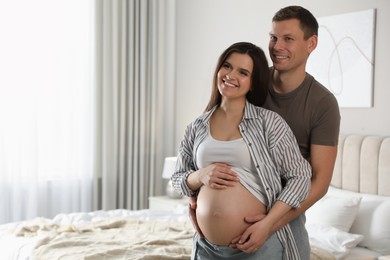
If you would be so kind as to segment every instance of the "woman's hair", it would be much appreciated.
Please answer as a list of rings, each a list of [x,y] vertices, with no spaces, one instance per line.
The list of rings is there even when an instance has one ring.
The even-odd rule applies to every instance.
[[[304,8],[300,6],[288,6],[286,7],[281,9],[277,12],[275,14],[273,18],[272,19],[273,22],[278,22],[287,20],[292,19],[296,19],[300,22],[300,26],[302,30],[304,33],[304,39],[306,40],[310,37],[314,35],[318,35],[318,27],[319,27],[318,23],[316,19],[311,12]]]
[[[212,91],[210,99],[208,104],[206,107],[205,112],[209,111],[215,106],[220,105],[222,98],[221,94],[218,88],[218,73],[221,67],[225,62],[228,57],[233,53],[246,54],[250,56],[253,62],[253,70],[251,76],[251,86],[250,90],[246,95],[247,100],[254,105],[259,106],[263,106],[268,93],[268,89],[270,82],[270,73],[268,63],[265,54],[261,48],[251,43],[247,42],[239,42],[235,43],[226,49],[220,56],[214,73]]]

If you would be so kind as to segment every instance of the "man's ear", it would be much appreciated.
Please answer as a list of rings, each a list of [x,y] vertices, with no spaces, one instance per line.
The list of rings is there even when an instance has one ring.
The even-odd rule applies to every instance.
[[[317,46],[318,40],[318,36],[316,35],[311,36],[308,40],[308,53],[310,54]]]

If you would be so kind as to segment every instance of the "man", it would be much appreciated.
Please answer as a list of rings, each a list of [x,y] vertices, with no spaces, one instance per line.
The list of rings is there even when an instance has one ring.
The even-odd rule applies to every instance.
[[[318,24],[314,16],[307,10],[298,6],[289,6],[278,11],[273,17],[269,45],[269,53],[273,63],[271,70],[272,85],[264,107],[279,113],[287,122],[295,135],[303,155],[312,165],[312,173],[311,190],[306,200],[301,203],[301,207],[290,211],[272,230],[276,231],[289,222],[293,231],[295,240],[298,245],[302,260],[310,259],[310,247],[307,233],[301,234],[294,232],[298,226],[305,224],[305,211],[326,194],[331,180],[336,157],[340,122],[340,115],[338,105],[334,95],[313,78],[310,74],[306,73],[306,64],[310,54],[316,48],[318,39]],[[232,241],[232,246],[245,251],[254,242],[250,240],[250,232],[246,231],[241,237]],[[261,220],[263,216],[250,216],[245,219],[251,223]],[[238,244],[239,239],[246,242]]]

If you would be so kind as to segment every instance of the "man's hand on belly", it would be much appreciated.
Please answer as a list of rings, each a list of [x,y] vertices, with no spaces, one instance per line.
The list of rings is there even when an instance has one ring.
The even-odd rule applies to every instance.
[[[189,209],[189,213],[191,221],[196,231],[202,239],[204,236],[198,224],[196,216],[196,212],[197,202],[196,203],[197,197],[195,196],[191,196],[190,198]]]
[[[256,252],[264,243],[268,238],[269,234],[261,244],[259,243],[255,244],[251,239],[251,231],[248,229],[253,229],[254,224],[261,221],[262,219],[266,217],[266,215],[264,214],[260,214],[258,215],[245,217],[245,222],[252,224],[252,225],[247,228],[244,233],[238,236],[233,239],[229,246],[235,249],[239,249],[247,253],[254,252]],[[242,249],[245,248],[244,250]]]

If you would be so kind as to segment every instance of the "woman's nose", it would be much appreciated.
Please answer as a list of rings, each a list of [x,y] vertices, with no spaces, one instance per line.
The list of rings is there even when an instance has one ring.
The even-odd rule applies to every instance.
[[[228,80],[230,80],[234,78],[234,77],[233,73],[234,74],[231,70],[230,72],[226,74],[225,78]]]

